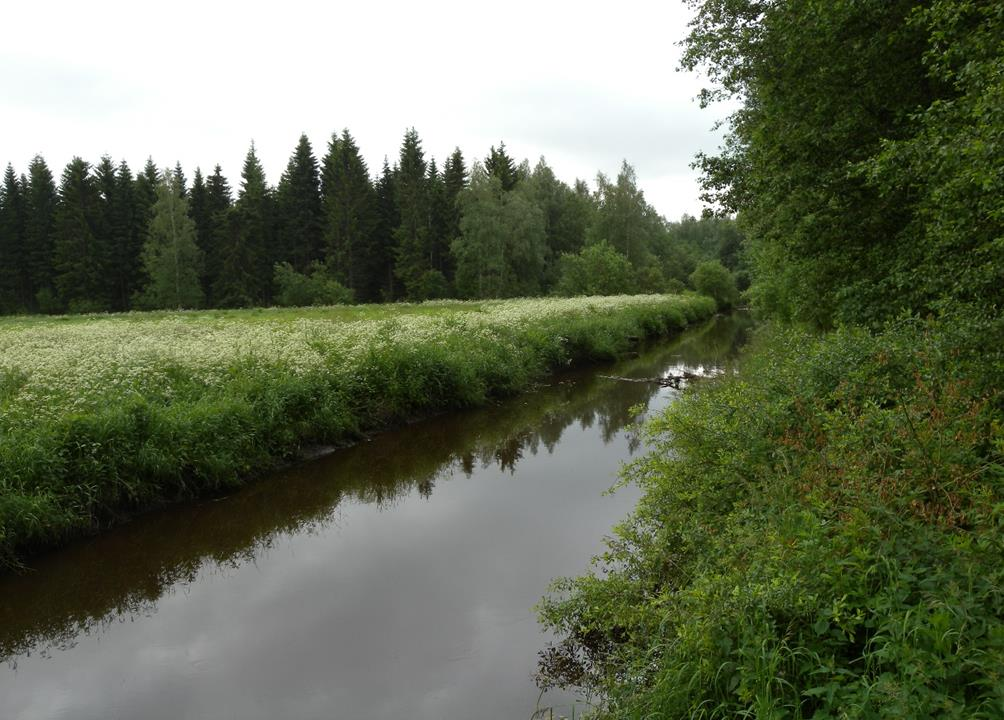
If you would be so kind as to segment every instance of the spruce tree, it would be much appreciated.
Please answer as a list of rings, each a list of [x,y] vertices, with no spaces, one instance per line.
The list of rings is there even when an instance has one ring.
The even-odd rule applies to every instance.
[[[57,308],[54,284],[54,229],[58,195],[53,177],[43,157],[37,154],[30,163],[25,192],[24,247],[31,291],[31,308],[43,312],[54,312]]]
[[[419,137],[415,129],[411,128],[405,134],[401,148],[395,186],[397,204],[400,220],[395,232],[396,255],[395,274],[402,281],[407,299],[420,299],[422,282],[427,271],[431,270],[429,259],[429,210],[427,166]]]
[[[103,155],[93,169],[94,180],[100,199],[98,221],[95,231],[95,237],[101,256],[100,261],[105,270],[105,288],[103,293],[108,299],[110,309],[118,310],[115,290],[116,280],[113,276],[112,265],[115,225],[113,218],[117,213],[116,173],[114,164],[109,155]]]
[[[519,173],[513,160],[506,152],[504,142],[501,142],[498,149],[492,146],[490,152],[484,163],[484,167],[488,174],[499,178],[503,191],[507,192],[513,190],[520,179]]]
[[[163,308],[182,309],[202,306],[204,298],[200,280],[202,259],[202,254],[196,243],[196,226],[190,216],[187,200],[181,195],[182,183],[177,175],[164,172],[164,179],[159,185],[145,244],[143,250],[143,268],[148,281],[137,301],[138,306],[152,309]]]
[[[452,277],[452,257],[450,253],[450,244],[452,240],[449,230],[450,217],[444,180],[433,157],[429,162],[427,181],[427,190],[429,214],[429,236],[428,249],[430,270],[439,274],[439,278],[430,277],[430,280],[438,283],[448,290],[448,277]],[[429,287],[424,296],[430,297]]]
[[[220,246],[221,272],[213,287],[213,295],[219,305],[234,307],[265,303],[269,301],[272,276],[273,237],[272,228],[272,197],[265,180],[265,175],[252,143],[243,167],[241,188],[234,208],[228,215]]]
[[[183,171],[180,161],[176,163],[173,173],[174,186],[180,194],[180,196],[187,199],[188,195],[187,181]],[[165,170],[165,176],[167,173]]]
[[[371,286],[363,297],[383,300],[387,303],[398,299],[400,292],[394,270],[397,256],[396,249],[395,232],[400,223],[400,214],[398,208],[396,186],[397,168],[391,169],[385,157],[380,177],[375,185],[376,205],[376,221],[372,236],[372,257],[375,268]]]
[[[65,168],[61,178],[55,228],[54,264],[56,269],[55,284],[61,304],[71,312],[106,311],[109,307],[104,261],[106,254],[97,235],[101,222],[101,197],[89,163],[75,156]]]
[[[24,249],[24,237],[25,223],[23,187],[12,166],[8,163],[0,190],[0,312],[13,312],[26,310],[30,301],[28,281],[27,258]]]
[[[140,280],[139,254],[141,246],[142,235],[137,230],[137,204],[135,183],[130,169],[123,160],[116,169],[108,156],[103,156],[95,171],[96,184],[101,197],[101,217],[97,233],[101,250],[103,254],[102,263],[106,271],[106,283],[105,294],[113,311],[127,310]]]
[[[452,240],[459,236],[460,209],[458,203],[459,194],[468,186],[468,175],[463,156],[459,148],[456,148],[444,164],[443,177],[445,199],[447,210],[447,236]]]
[[[378,299],[380,264],[379,251],[374,246],[374,234],[377,224],[377,198],[367,167],[351,134],[345,128],[340,138],[333,138],[325,158],[324,231],[325,258],[339,281],[352,291],[357,299],[365,301]]]
[[[230,222],[228,215],[233,203],[232,192],[228,182],[222,172],[221,167],[217,164],[207,182],[206,216],[208,220],[208,227],[205,234],[200,240],[200,246],[204,253],[203,288],[210,305],[214,306],[218,304],[212,290],[222,273],[223,260],[221,250],[224,246]]]
[[[301,134],[297,145],[279,182],[276,194],[276,248],[272,262],[288,262],[298,271],[303,272],[314,261],[321,257],[322,233],[322,215],[320,181],[318,163],[306,134]]]
[[[194,173],[192,184],[188,197],[189,215],[195,224],[196,228],[196,241],[203,253],[207,244],[206,240],[209,232],[208,199],[208,192],[201,168],[197,166]]]

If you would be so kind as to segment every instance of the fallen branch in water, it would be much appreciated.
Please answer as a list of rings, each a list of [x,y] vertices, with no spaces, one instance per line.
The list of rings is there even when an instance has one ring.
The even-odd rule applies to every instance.
[[[658,384],[662,387],[669,387],[675,389],[680,389],[681,382],[700,379],[711,375],[701,375],[693,373],[684,370],[681,374],[670,374],[663,377],[651,378],[631,378],[619,376],[599,375],[601,378],[620,381],[646,383],[654,383]]]

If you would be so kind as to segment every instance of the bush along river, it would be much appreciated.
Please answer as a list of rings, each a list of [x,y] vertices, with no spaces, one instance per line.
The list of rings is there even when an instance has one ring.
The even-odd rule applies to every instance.
[[[550,639],[538,626],[533,608],[554,577],[581,573],[602,546],[602,535],[632,509],[640,493],[630,485],[605,494],[615,482],[619,465],[639,449],[632,423],[673,401],[679,391],[654,383],[612,379],[712,373],[727,368],[750,323],[743,315],[717,319],[618,363],[560,375],[534,391],[487,408],[439,416],[392,431],[244,487],[232,495],[148,514],[104,534],[34,558],[27,574],[0,576],[0,716],[7,719],[210,718],[394,718],[529,717],[538,707],[553,708],[554,716],[571,715],[575,696],[555,690],[539,698],[533,677],[539,653]]]

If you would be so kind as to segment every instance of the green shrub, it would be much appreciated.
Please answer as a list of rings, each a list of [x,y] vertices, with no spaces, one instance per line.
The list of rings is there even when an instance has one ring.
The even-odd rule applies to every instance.
[[[563,254],[560,261],[560,274],[557,286],[557,294],[565,296],[594,295],[613,295],[634,292],[636,287],[633,268],[627,258],[618,252],[605,240],[584,247],[578,254]]]
[[[542,656],[541,684],[585,686],[604,697],[603,715],[632,718],[841,717],[1000,717],[1004,706],[1004,564],[1004,440],[1000,391],[1004,368],[990,338],[1001,336],[999,319],[969,324],[904,322],[878,335],[847,329],[821,339],[789,329],[762,333],[738,376],[727,376],[688,393],[648,427],[651,454],[625,469],[625,478],[639,482],[646,492],[635,514],[618,528],[595,574],[558,582],[541,607],[541,617],[561,639]]]
[[[287,261],[274,265],[274,282],[277,289],[276,304],[285,307],[303,307],[315,305],[324,305],[347,304],[353,302],[353,293],[332,277],[325,266],[318,262],[313,262],[306,274],[298,273]]]
[[[732,273],[717,260],[701,262],[690,276],[690,282],[696,291],[713,298],[720,309],[725,310],[732,308],[738,301],[739,293]]]

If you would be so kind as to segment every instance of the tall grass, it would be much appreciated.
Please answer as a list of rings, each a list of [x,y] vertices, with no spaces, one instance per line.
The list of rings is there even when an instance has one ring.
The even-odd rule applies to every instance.
[[[635,296],[627,297],[428,304],[352,314],[286,311],[97,316],[84,320],[16,320],[0,323],[0,563],[15,563],[19,555],[116,521],[150,506],[232,487],[306,445],[347,443],[379,427],[446,408],[469,406],[526,388],[549,371],[577,362],[612,357],[625,350],[633,339],[676,331],[714,312],[713,301],[699,296]]]
[[[558,582],[541,607],[542,618],[564,639],[542,656],[541,683],[586,686],[606,697],[604,715],[621,718],[1004,718],[1004,403],[1000,390],[1004,376],[1004,322],[969,318],[937,323],[903,322],[877,335],[847,329],[819,339],[794,330],[774,330],[761,336],[739,375],[699,386],[649,426],[654,452],[625,471],[647,491],[634,516],[619,528],[595,574]]]

